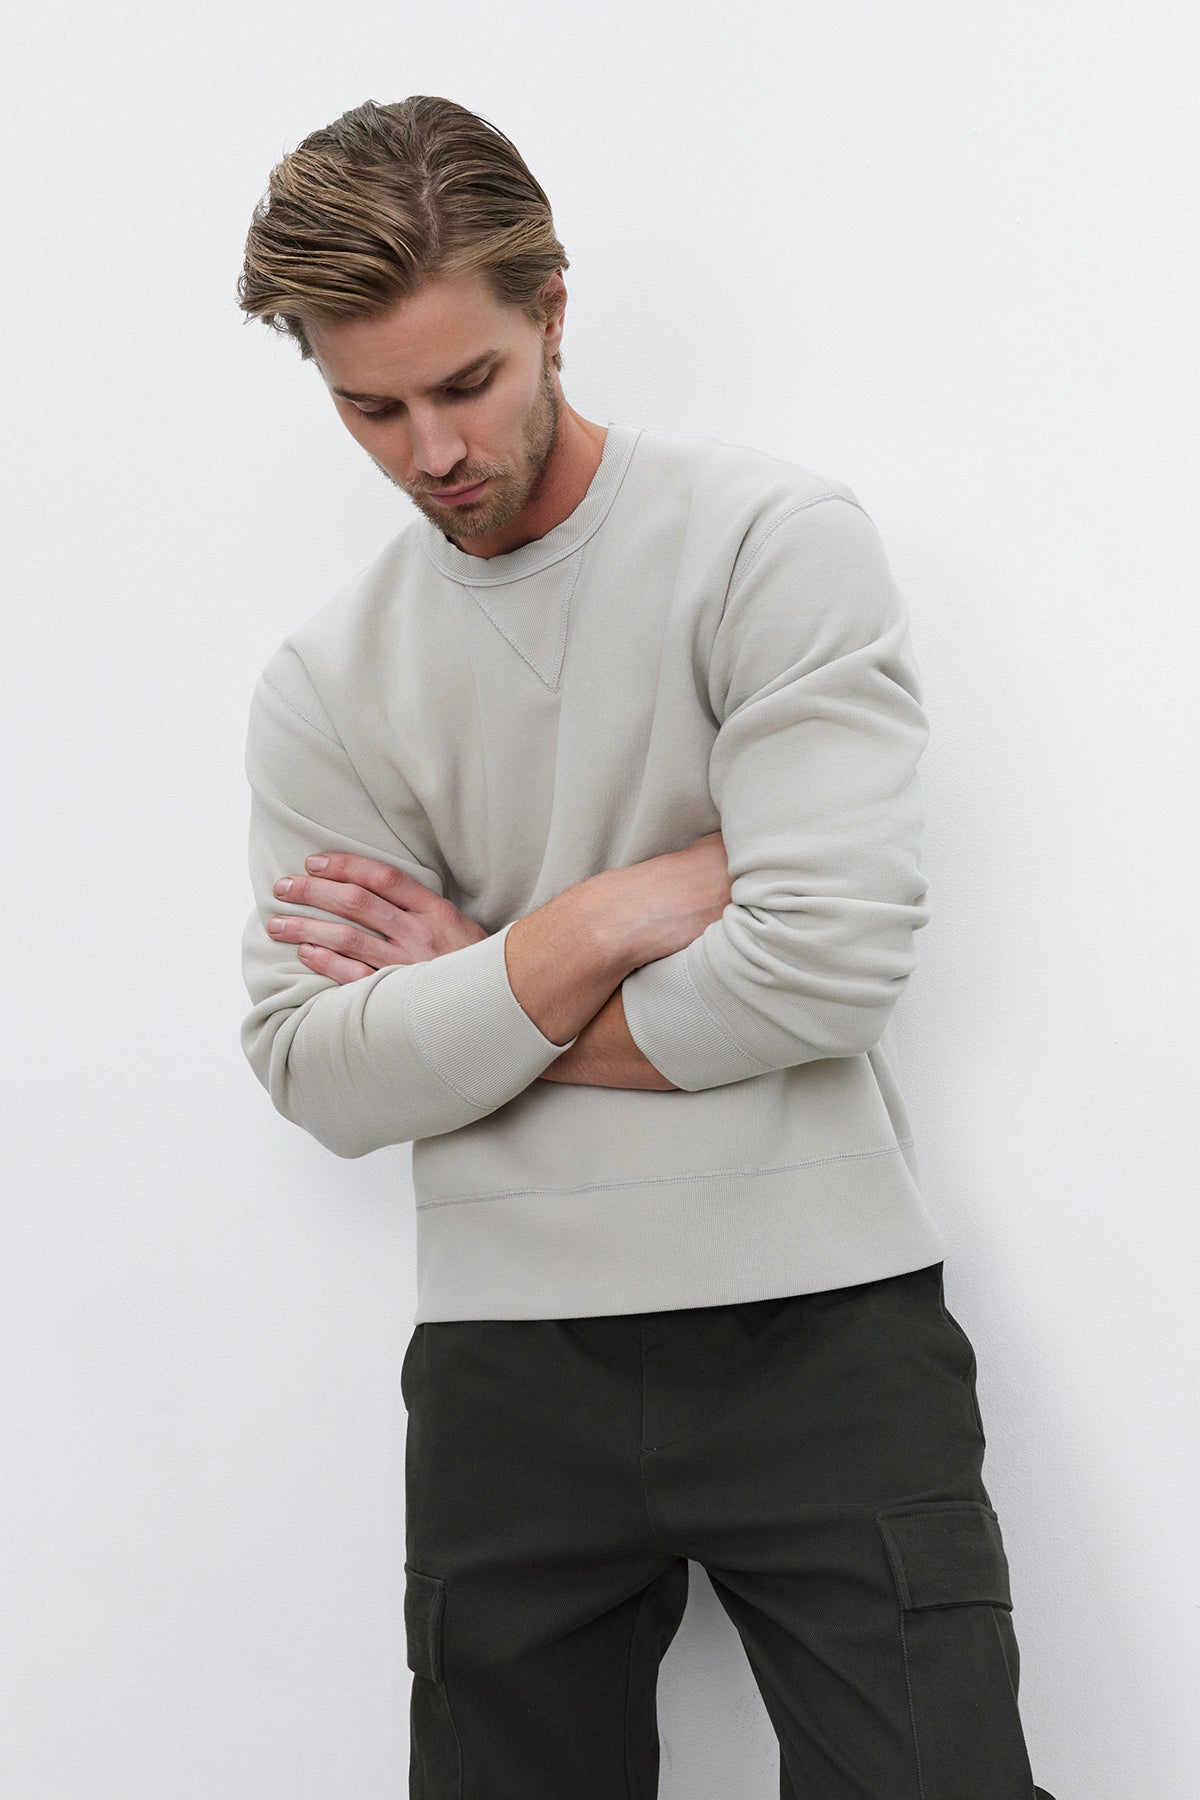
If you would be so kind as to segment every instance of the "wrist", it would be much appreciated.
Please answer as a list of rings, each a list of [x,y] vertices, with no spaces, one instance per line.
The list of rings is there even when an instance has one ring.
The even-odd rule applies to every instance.
[[[560,898],[569,899],[576,912],[579,932],[592,948],[598,972],[615,988],[652,953],[644,949],[638,936],[636,920],[630,916],[628,906],[622,904],[621,870],[601,872],[579,883]]]

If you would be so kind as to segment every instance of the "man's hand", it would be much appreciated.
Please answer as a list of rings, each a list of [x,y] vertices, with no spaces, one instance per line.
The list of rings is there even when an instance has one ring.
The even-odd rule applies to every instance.
[[[270,921],[267,928],[276,941],[295,944],[305,965],[345,986],[387,965],[423,962],[486,938],[489,934],[470,917],[410,875],[380,860],[332,852],[306,858],[306,875],[281,877],[272,890],[278,898],[340,915],[346,924],[284,914]],[[723,838],[719,829],[695,840],[682,850],[657,855],[622,869],[602,872],[588,880],[602,884],[609,931],[615,941],[632,946],[627,959],[631,968],[684,947],[722,913],[731,896]],[[549,1079],[567,1079],[566,1069],[578,1069],[598,1031],[586,1046],[581,1039],[574,1062],[546,1072]],[[629,1050],[627,1030],[618,1030],[617,1045]],[[612,1043],[606,1061],[611,1065]]]
[[[307,875],[282,877],[272,889],[278,898],[338,914],[349,922],[342,924],[307,917],[281,916],[269,922],[268,929],[275,941],[295,943],[306,966],[345,985],[387,965],[423,962],[486,938],[489,934],[449,901],[431,891],[415,878],[385,862],[343,852],[306,858]]]

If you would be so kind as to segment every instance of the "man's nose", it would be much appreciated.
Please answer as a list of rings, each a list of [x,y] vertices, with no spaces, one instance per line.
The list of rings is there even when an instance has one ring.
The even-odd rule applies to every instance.
[[[443,479],[467,456],[465,441],[451,419],[435,414],[419,416],[410,413],[410,433],[411,451],[416,468],[424,474],[439,479]]]

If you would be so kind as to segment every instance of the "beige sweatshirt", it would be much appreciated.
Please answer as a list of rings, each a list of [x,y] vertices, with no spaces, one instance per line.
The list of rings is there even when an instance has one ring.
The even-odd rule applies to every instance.
[[[474,558],[418,515],[348,587],[290,632],[264,668],[252,696],[245,764],[252,793],[249,856],[254,903],[243,937],[245,1055],[278,1110],[342,1158],[411,1143],[418,1255],[416,1320],[567,1317],[730,1303],[869,1281],[942,1259],[946,1245],[922,1202],[891,1014],[915,963],[914,934],[929,918],[919,856],[923,811],[916,767],[928,736],[904,603],[874,524],[845,483],[743,447],[609,424],[601,463],[580,506],[542,538],[504,555]],[[621,988],[630,1032],[645,1055],[680,1091],[621,1089],[539,1080],[561,1051],[520,1007],[507,978],[503,944],[509,924],[583,878],[677,848],[720,828],[727,849],[732,902],[687,948],[635,969]],[[420,964],[386,967],[344,986],[310,970],[265,928],[280,913],[333,917],[276,899],[272,884],[318,850],[354,851],[403,868],[487,929],[487,939]]]

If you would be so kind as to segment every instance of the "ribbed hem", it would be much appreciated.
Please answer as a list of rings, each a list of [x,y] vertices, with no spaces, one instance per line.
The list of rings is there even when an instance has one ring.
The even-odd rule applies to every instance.
[[[425,1062],[450,1087],[471,1104],[490,1109],[508,1101],[575,1041],[555,1043],[544,1035],[521,1006],[510,985],[503,946],[513,920],[496,932],[453,953],[412,966],[407,992],[407,1013],[414,1043]]]
[[[730,1303],[840,1287],[899,1274],[946,1258],[946,1242],[922,1202],[899,1149],[801,1168],[766,1168],[562,1190],[544,1189],[491,1198],[417,1202],[418,1304],[414,1321],[577,1317]]]

